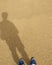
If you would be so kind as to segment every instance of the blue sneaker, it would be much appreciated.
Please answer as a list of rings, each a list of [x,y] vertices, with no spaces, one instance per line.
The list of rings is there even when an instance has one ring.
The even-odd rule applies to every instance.
[[[19,65],[25,65],[24,60],[22,57],[19,61]]]
[[[36,60],[34,57],[32,57],[30,63],[30,65],[37,65]]]

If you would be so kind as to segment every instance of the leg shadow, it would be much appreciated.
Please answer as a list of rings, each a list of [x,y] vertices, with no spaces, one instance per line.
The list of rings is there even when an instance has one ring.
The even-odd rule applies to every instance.
[[[16,44],[16,46],[22,56],[22,57],[28,65],[29,63],[29,58],[25,50],[25,48],[20,39],[18,35],[16,41],[17,41]]]
[[[22,58],[25,60],[26,63],[29,64],[29,58],[24,48],[25,48],[24,45],[22,43],[18,35],[15,36],[13,35],[12,38],[10,38],[10,39],[6,40],[6,42],[9,47],[9,48],[12,54],[12,56],[15,62],[18,63],[19,60],[19,58],[16,51],[16,47],[22,56]],[[13,37],[14,36],[14,37]]]

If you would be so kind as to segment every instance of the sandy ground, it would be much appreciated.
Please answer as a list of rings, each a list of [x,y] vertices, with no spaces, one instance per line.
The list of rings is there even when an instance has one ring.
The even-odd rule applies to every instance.
[[[0,22],[2,22],[2,20],[1,13],[3,12],[7,12],[8,14],[8,20],[16,26],[14,27],[18,30],[19,34],[18,32],[17,34],[20,38],[22,45],[21,44],[21,48],[19,43],[17,46],[18,46],[20,47],[19,50],[18,51],[18,47],[16,47],[16,53],[19,58],[23,57],[23,53],[24,55],[24,57],[27,58],[25,54],[24,53],[24,52],[28,55],[29,59],[33,56],[34,57],[35,57],[37,61],[37,65],[52,65],[52,0],[0,0]],[[6,40],[7,39],[3,40],[0,38],[0,65],[17,65],[14,60],[14,59],[12,55],[12,51],[9,47],[9,44],[8,46]],[[11,36],[14,37],[15,33],[14,35]],[[15,40],[14,44],[15,46],[15,42],[16,42]],[[24,47],[22,50],[23,45]],[[14,49],[13,52],[15,52]],[[11,39],[10,42],[11,44]],[[8,29],[10,29],[9,27]],[[15,58],[15,55],[14,56]]]

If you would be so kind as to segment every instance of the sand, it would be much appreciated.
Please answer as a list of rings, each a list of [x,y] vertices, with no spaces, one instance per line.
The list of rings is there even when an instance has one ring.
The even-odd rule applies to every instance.
[[[18,41],[18,42],[22,43],[21,44],[17,44],[17,46],[18,47],[13,46],[13,48],[15,47],[16,49],[16,53],[19,58],[23,57],[23,53],[24,55],[24,59],[25,58],[29,57],[30,60],[31,57],[35,57],[37,61],[37,65],[52,65],[52,1],[50,0],[7,0],[3,1],[5,0],[0,0],[0,22],[2,22],[3,18],[2,20],[1,14],[2,12],[6,12],[8,13],[8,17],[9,23],[10,21],[13,25],[14,24],[14,26],[18,32],[19,33],[14,32],[14,34],[10,34],[11,31],[7,34],[2,37],[4,37],[8,36],[8,35],[10,36],[11,35],[12,38],[9,38],[10,42],[10,44],[14,43],[14,46],[16,42],[17,42],[17,40],[16,37],[14,37],[17,33],[17,37],[19,37],[21,41]],[[0,65],[17,65],[15,61],[14,60],[13,55],[12,57],[12,52],[15,52],[15,50],[11,49],[13,50],[10,49],[8,43],[9,43],[9,40],[7,44],[7,40],[6,42],[7,39],[4,39],[0,38]],[[3,32],[1,33],[0,31],[0,35],[3,33],[5,32]],[[4,28],[6,24],[7,25],[6,23],[4,26]],[[10,28],[7,29],[10,30]],[[5,31],[7,31],[6,28]],[[28,61],[28,59],[25,60]],[[12,26],[12,25],[8,25],[11,26]],[[0,30],[2,29],[1,27]],[[13,27],[12,30],[14,29]],[[15,53],[14,56],[15,58]],[[27,56],[25,55],[26,54],[27,54]],[[13,40],[14,42],[12,42]],[[15,41],[14,40],[15,38]],[[18,48],[19,47],[21,48]],[[25,52],[25,54],[24,53]]]

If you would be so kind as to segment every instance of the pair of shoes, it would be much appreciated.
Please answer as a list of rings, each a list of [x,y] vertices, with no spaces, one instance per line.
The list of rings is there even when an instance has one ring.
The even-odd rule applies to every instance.
[[[30,60],[30,65],[37,65],[36,60],[33,56]],[[25,65],[24,59],[22,57],[19,61],[19,65]]]

